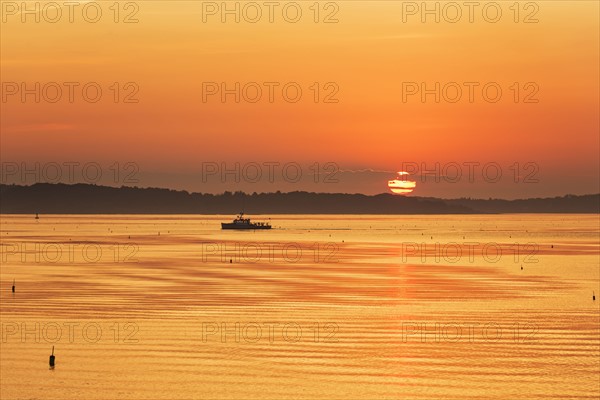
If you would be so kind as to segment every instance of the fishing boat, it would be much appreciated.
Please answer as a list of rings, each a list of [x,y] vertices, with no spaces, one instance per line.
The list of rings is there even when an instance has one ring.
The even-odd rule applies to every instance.
[[[238,229],[242,230],[247,229],[245,230],[252,229],[250,230],[263,229],[271,229],[271,225],[269,223],[261,222],[251,222],[250,218],[244,218],[244,213],[242,212],[230,223],[221,223],[222,229]]]

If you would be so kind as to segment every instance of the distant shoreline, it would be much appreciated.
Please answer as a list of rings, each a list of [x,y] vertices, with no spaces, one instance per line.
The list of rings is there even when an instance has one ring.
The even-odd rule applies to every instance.
[[[61,184],[40,183],[32,185],[0,185],[0,214],[60,214],[153,215],[231,215],[242,211],[252,215],[292,215],[296,214],[331,215],[451,215],[478,214],[600,214],[600,194],[568,195],[557,197],[509,200],[497,199],[446,199],[423,197],[405,197],[385,193],[377,195],[299,192],[247,194],[242,192],[218,194],[207,194],[156,188],[114,187],[85,184]]]
[[[245,214],[257,219],[278,216],[362,216],[366,217],[405,216],[434,216],[438,215],[443,216],[491,216],[496,215],[500,216],[521,215],[537,215],[541,216],[546,215],[598,215],[599,213],[577,212],[520,213],[517,212],[513,213],[483,213],[453,214],[449,213],[441,214],[384,214],[366,214],[362,213],[348,214],[323,214],[307,213],[303,214],[291,213],[272,213],[268,214],[260,213]],[[199,217],[206,216],[217,216],[222,217],[226,220],[231,220],[235,213],[224,214],[214,213],[216,214],[186,213],[107,213],[39,213],[40,219],[45,215],[48,216],[112,216],[116,217],[123,216],[162,216],[166,217],[189,216],[195,216]],[[27,213],[23,212],[17,213],[8,213],[0,212],[0,217],[5,216],[32,216],[37,213]],[[322,229],[325,230],[349,230],[347,229]],[[314,228],[310,230],[320,230]]]

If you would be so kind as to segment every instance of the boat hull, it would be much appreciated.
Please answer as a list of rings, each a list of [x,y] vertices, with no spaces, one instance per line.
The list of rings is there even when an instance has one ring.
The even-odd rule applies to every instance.
[[[241,230],[248,230],[267,229],[271,229],[271,225],[253,225],[251,224],[247,225],[243,224],[225,223],[221,223],[222,229]]]

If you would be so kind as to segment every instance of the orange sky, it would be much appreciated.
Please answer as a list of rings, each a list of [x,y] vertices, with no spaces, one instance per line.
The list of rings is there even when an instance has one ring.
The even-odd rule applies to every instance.
[[[423,24],[420,13],[402,16],[407,2],[337,1],[336,24],[321,21],[336,8],[320,2],[319,24],[314,22],[313,1],[298,2],[303,13],[298,24],[285,21],[280,8],[291,2],[280,2],[271,24],[264,5],[260,22],[221,20],[221,13],[203,16],[203,1],[138,2],[137,23],[114,23],[113,1],[98,2],[103,14],[98,23],[85,22],[80,7],[74,11],[74,22],[69,24],[67,9],[58,23],[51,23],[55,10],[41,10],[39,24],[31,14],[23,24],[20,12],[2,0],[1,70],[3,87],[0,155],[3,162],[97,162],[104,166],[132,160],[140,167],[141,186],[163,186],[216,192],[237,187],[218,183],[202,185],[197,175],[201,162],[296,162],[304,165],[333,162],[343,170],[369,169],[392,172],[358,178],[352,173],[341,174],[341,184],[326,186],[248,184],[240,186],[243,190],[308,190],[377,193],[387,191],[387,180],[394,178],[402,163],[497,162],[507,176],[510,164],[532,162],[539,166],[538,184],[515,184],[509,177],[498,184],[418,184],[414,194],[445,197],[468,196],[516,197],[599,192],[599,10],[597,1],[538,1],[539,11],[520,3],[519,23],[514,22],[513,2],[499,2],[503,14],[497,23],[487,22],[477,7],[470,24],[465,6],[460,22],[435,21],[431,15]],[[77,88],[70,104],[66,88],[58,102],[34,101],[34,95],[7,94],[11,82],[32,86],[36,83],[97,82],[104,94],[98,103],[87,103]],[[223,104],[218,94],[203,102],[203,82],[224,82],[231,87],[257,81],[264,89],[261,101],[235,103],[231,94]],[[419,94],[402,99],[405,82],[425,83],[429,87],[457,81],[463,88],[463,97],[456,104],[430,95],[423,104]],[[270,103],[265,82],[297,82],[304,94],[298,103],[285,102],[279,89]],[[113,103],[112,83],[135,82],[139,103]],[[311,85],[319,81],[321,97],[331,91],[323,88],[328,81],[338,86],[337,103],[314,103]],[[494,81],[504,92],[497,103],[485,102],[480,87]],[[471,103],[464,82],[479,82]],[[536,104],[522,102],[532,88],[538,88]],[[514,103],[514,83],[521,85],[519,103]],[[538,23],[522,22],[533,11]],[[119,20],[136,9],[120,9]]]

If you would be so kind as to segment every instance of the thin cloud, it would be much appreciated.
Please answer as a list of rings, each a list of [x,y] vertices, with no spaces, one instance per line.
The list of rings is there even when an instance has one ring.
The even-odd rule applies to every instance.
[[[7,132],[22,133],[28,133],[51,132],[66,132],[75,130],[76,126],[74,124],[51,122],[43,122],[45,123],[25,124],[21,125],[17,125],[10,127],[5,128]]]

